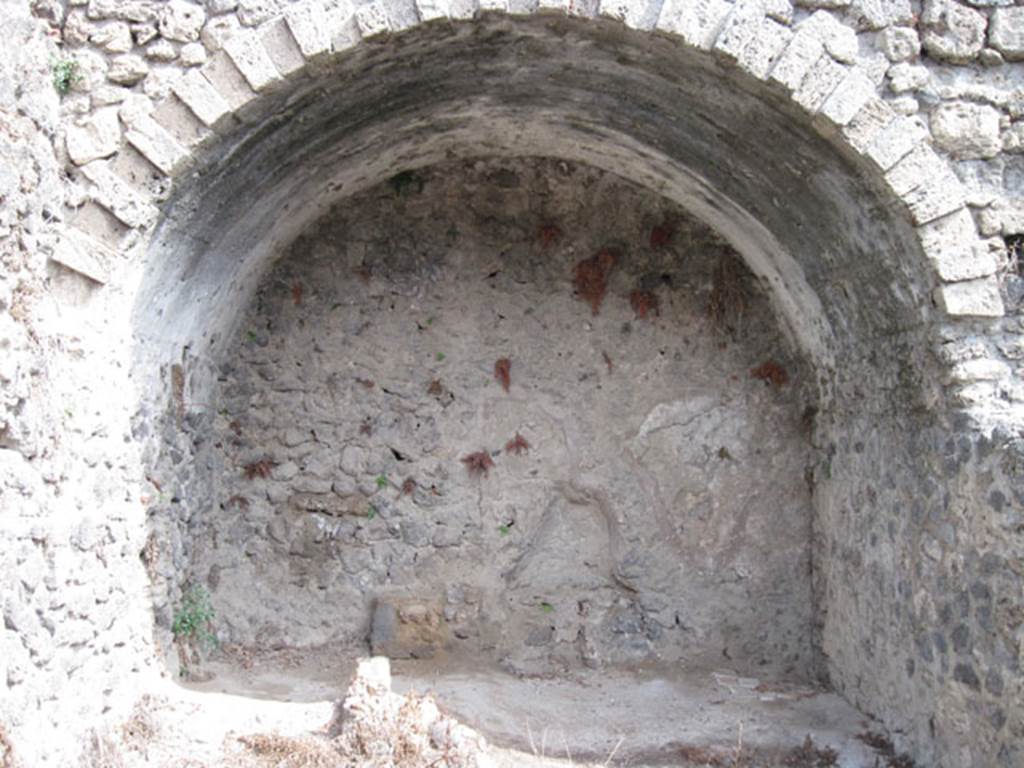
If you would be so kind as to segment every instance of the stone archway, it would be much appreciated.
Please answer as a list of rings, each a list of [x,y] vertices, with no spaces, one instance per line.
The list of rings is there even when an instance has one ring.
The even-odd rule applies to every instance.
[[[232,37],[203,70],[190,70],[161,103],[129,102],[119,110],[128,146],[117,160],[86,163],[80,171],[95,187],[98,206],[81,213],[58,252],[58,260],[96,280],[107,280],[131,228],[137,256],[121,282],[134,302],[135,374],[141,408],[160,413],[168,401],[185,421],[213,390],[219,352],[273,255],[335,202],[401,172],[435,164],[451,152],[461,157],[543,155],[566,158],[623,176],[686,208],[727,238],[769,290],[781,324],[814,367],[819,408],[815,439],[822,458],[814,472],[817,638],[832,684],[852,701],[901,731],[922,759],[963,749],[999,751],[1002,736],[944,736],[931,731],[969,706],[994,706],[978,692],[978,679],[997,667],[996,650],[978,647],[979,662],[945,664],[926,625],[944,606],[951,581],[970,594],[986,569],[983,546],[948,540],[955,502],[934,483],[934,474],[947,470],[961,499],[975,493],[975,477],[957,476],[971,446],[947,445],[945,432],[978,380],[1003,375],[994,360],[952,367],[937,356],[940,343],[962,337],[1002,311],[993,259],[978,239],[959,184],[914,121],[897,116],[876,94],[876,78],[849,47],[849,35],[825,13],[792,29],[760,3],[677,2],[657,8],[445,8],[379,2],[358,7],[295,5],[276,24]],[[972,552],[961,569],[942,554],[964,545]]]

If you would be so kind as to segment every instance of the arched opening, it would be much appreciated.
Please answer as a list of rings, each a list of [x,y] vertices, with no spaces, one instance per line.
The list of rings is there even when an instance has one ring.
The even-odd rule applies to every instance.
[[[912,640],[915,620],[896,599],[919,577],[879,541],[900,549],[914,518],[902,512],[909,498],[927,506],[938,496],[919,447],[935,437],[928,318],[932,285],[907,212],[860,159],[823,137],[787,97],[711,56],[607,22],[494,17],[472,24],[426,25],[355,49],[315,69],[295,87],[267,96],[197,164],[204,172],[178,186],[150,248],[135,319],[144,402],[165,424],[150,444],[151,465],[172,498],[151,510],[155,541],[173,566],[157,575],[157,623],[166,634],[182,586],[202,583],[228,621],[226,640],[276,648],[372,639],[390,621],[415,628],[399,656],[460,644],[529,673],[589,661],[683,661],[749,678],[760,667],[789,682],[825,681],[870,713],[915,729],[927,726],[902,712],[918,684],[901,648]],[[438,450],[407,476],[402,465],[431,453],[388,412],[438,416],[452,393],[471,404],[460,433],[439,431]],[[601,313],[571,295],[574,268],[606,247],[618,249]],[[734,276],[747,323],[712,329],[719,265],[742,262]],[[519,318],[500,345],[486,341],[525,299],[550,290],[559,331]],[[478,565],[463,582],[428,561],[468,536]],[[446,214],[474,237],[433,247],[400,244],[433,234]],[[423,296],[417,292],[438,258],[465,261]],[[627,301],[631,291],[656,295],[664,313],[652,322]],[[548,187],[572,226],[531,203],[536,187]],[[475,321],[459,355],[441,347],[435,327],[458,339],[467,316]],[[368,565],[334,539],[343,534],[371,554],[375,530],[382,543]],[[247,616],[244,589],[264,578],[271,587]],[[622,360],[643,382],[610,383],[608,377]],[[602,203],[573,188],[574,180],[613,190]],[[332,378],[333,368],[375,359],[368,372]],[[362,619],[317,602],[325,591],[352,606]],[[580,370],[557,368],[559,347],[584,359]],[[506,396],[492,366],[510,360],[512,383]],[[572,239],[547,253],[545,225]],[[532,445],[530,455],[511,458],[516,431]],[[325,418],[293,409],[299,390]],[[530,410],[538,401],[566,416],[546,419]],[[529,486],[531,461],[544,492],[534,498]],[[484,478],[470,476],[497,458],[503,465]],[[486,603],[490,622],[463,621]],[[687,250],[667,232],[709,245]],[[592,591],[600,617],[574,592]],[[506,489],[490,504],[479,501],[491,486]],[[334,419],[335,435],[321,440],[322,425]],[[292,588],[318,607],[304,611]],[[587,443],[578,457],[564,444]],[[378,330],[359,331],[365,316]]]

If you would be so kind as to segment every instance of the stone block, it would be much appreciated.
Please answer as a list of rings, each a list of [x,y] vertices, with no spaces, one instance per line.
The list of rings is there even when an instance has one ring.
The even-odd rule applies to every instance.
[[[819,61],[824,50],[824,43],[812,30],[802,29],[796,32],[787,47],[778,58],[769,75],[771,80],[780,84],[793,91],[800,87],[811,68]]]
[[[105,108],[97,111],[92,115],[70,126],[66,134],[66,144],[69,156],[76,165],[81,165],[113,155],[119,149],[121,138],[121,130],[116,108]]]
[[[843,126],[849,123],[861,110],[876,93],[874,83],[858,69],[853,68],[848,71],[844,79],[826,100],[821,108],[821,114],[837,125]]]
[[[122,85],[131,86],[145,78],[149,71],[149,67],[140,56],[133,54],[124,54],[116,57],[112,60],[106,74],[109,81]]]
[[[887,102],[876,96],[869,99],[848,124],[843,128],[843,134],[853,147],[860,152],[865,152],[880,131],[894,121],[897,115]]]
[[[977,11],[964,6],[954,0],[925,0],[921,21],[924,28],[923,45],[929,54],[939,60],[955,63],[965,63],[975,59],[984,47],[986,23],[985,17]]]
[[[770,18],[765,18],[757,31],[749,41],[740,54],[738,62],[743,69],[760,79],[766,78],[772,67],[792,39],[793,33],[790,29],[777,21]]]
[[[857,29],[879,30],[896,25],[912,23],[913,17],[913,10],[910,0],[853,0],[848,13],[848,18],[852,20]]]
[[[764,0],[738,0],[726,18],[713,45],[714,52],[736,60],[759,30],[761,23],[765,18]]]
[[[161,35],[166,39],[181,42],[190,42],[197,41],[207,18],[205,9],[200,5],[182,0],[170,0],[162,9],[158,26]]]
[[[998,280],[993,276],[975,280],[952,283],[941,286],[938,290],[942,304],[948,314],[953,316],[1000,317],[1005,313],[1000,293]]]
[[[109,280],[109,262],[111,255],[107,249],[87,236],[69,227],[62,235],[55,245],[50,258],[55,262],[101,285]]]
[[[476,0],[449,0],[448,4],[447,15],[453,19],[472,19],[476,14],[478,10],[478,5]]]
[[[338,495],[332,492],[324,493],[312,493],[307,492],[293,494],[289,499],[289,505],[299,511],[327,515],[334,517],[367,517],[371,508],[370,500],[365,496],[359,493],[343,496]]]
[[[329,52],[331,44],[330,25],[323,23],[328,11],[320,0],[311,0],[302,3],[289,6],[285,12],[284,18],[303,56],[308,59]]]
[[[872,139],[866,149],[866,154],[884,170],[890,169],[898,162],[926,139],[928,132],[923,122],[918,117],[898,117],[879,130]]]
[[[255,97],[255,92],[227,54],[222,50],[213,54],[207,64],[200,68],[200,72],[212,84],[223,99],[234,110],[238,109],[246,104]]]
[[[989,27],[989,43],[997,50],[1009,61],[1017,61],[1024,60],[1024,7],[998,8],[993,12]]]
[[[263,25],[259,30],[260,41],[277,71],[286,76],[291,74],[301,69],[305,62],[304,57],[288,28],[286,21],[280,17]]]
[[[931,75],[928,69],[921,65],[912,64],[908,62],[902,62],[891,67],[888,72],[889,84],[890,89],[896,94],[920,90],[928,84]]]
[[[363,38],[370,38],[392,31],[385,5],[381,0],[377,0],[372,3],[358,7],[355,12],[356,22]]]
[[[277,70],[257,34],[251,30],[233,36],[224,43],[224,50],[228,55],[254,91],[259,92],[281,79],[281,75]]]
[[[733,7],[724,0],[667,0],[663,6],[656,25],[657,30],[677,35],[690,45],[706,50],[710,50]]]
[[[1002,140],[1000,134],[1000,112],[992,106],[968,102],[942,103],[931,115],[930,122],[931,133],[935,143],[938,147],[958,160],[986,159],[995,157],[1002,150]]]
[[[189,70],[179,79],[172,86],[174,92],[192,111],[205,125],[212,127],[219,120],[230,112],[230,106],[220,95],[210,82],[197,70]]]
[[[147,99],[128,99],[120,109],[120,117],[126,127],[125,138],[154,165],[166,174],[172,175],[175,169],[188,158],[188,151],[174,139],[169,132],[154,120],[149,110],[144,104],[149,104]]]
[[[369,639],[372,652],[376,656],[384,656],[394,659],[420,659],[431,658],[444,649],[449,640],[447,626],[443,616],[443,608],[439,601],[423,600],[412,598],[378,598],[374,605]]]
[[[889,61],[896,63],[907,61],[915,58],[920,54],[921,46],[919,35],[915,29],[907,27],[890,27],[879,33],[878,45]]]
[[[143,227],[155,220],[159,212],[146,197],[133,188],[111,170],[105,161],[95,161],[82,167],[83,174],[95,185],[94,197],[96,201],[128,227]]]
[[[836,61],[830,56],[823,54],[807,74],[793,96],[794,100],[810,112],[815,112],[819,110],[826,100],[836,89],[846,76],[848,72],[848,68]]]

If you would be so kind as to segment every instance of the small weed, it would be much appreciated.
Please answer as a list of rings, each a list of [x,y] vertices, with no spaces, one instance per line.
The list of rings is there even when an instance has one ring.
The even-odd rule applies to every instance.
[[[376,477],[375,482],[378,489],[384,489],[388,487],[390,483],[386,475],[381,474]]]
[[[722,257],[716,265],[712,277],[712,286],[708,302],[707,313],[715,327],[723,331],[735,332],[743,320],[749,301],[749,292],[745,279],[745,268],[739,260],[733,257]]]
[[[366,436],[372,436],[373,429],[372,428],[372,424],[367,420],[362,423],[359,428],[359,434]]]
[[[506,451],[517,456],[529,451],[531,445],[517,432],[514,437],[506,443],[505,448]]]
[[[545,249],[549,248],[558,242],[562,236],[561,230],[555,224],[547,224],[540,227],[539,234],[539,240],[542,248]]]
[[[630,305],[637,319],[644,319],[650,314],[659,315],[659,301],[657,295],[650,291],[638,290],[630,291],[629,297]]]
[[[441,352],[436,353],[436,359],[439,363],[440,362],[444,361],[446,357],[445,353]]]
[[[668,246],[671,242],[675,233],[672,227],[668,225],[658,225],[653,227],[650,234],[650,247],[654,250],[659,250]]]
[[[370,520],[374,519],[377,516],[378,512],[377,508],[372,504],[368,506],[367,519]]]
[[[501,385],[505,392],[509,392],[511,380],[510,376],[511,362],[509,358],[502,358],[497,360],[494,366],[494,377]]]
[[[62,96],[67,95],[75,85],[83,79],[78,62],[72,59],[62,59],[52,62],[51,67],[53,78],[53,84],[56,91]]]
[[[542,612],[550,614],[554,612],[554,606],[550,603],[545,601],[539,602],[539,607]]]
[[[490,469],[494,467],[494,462],[486,449],[469,454],[461,459],[462,463],[466,466],[470,475],[480,475],[487,476]]]
[[[511,531],[511,524],[503,524],[498,527],[498,532],[499,530],[500,535],[505,536],[509,535]]]
[[[433,396],[437,397],[442,395],[444,391],[443,386],[439,379],[433,379],[427,389],[427,394]]]
[[[785,369],[779,364],[773,360],[769,360],[750,370],[751,378],[759,379],[770,385],[777,387],[781,387],[788,382],[788,375]]]
[[[199,652],[202,647],[215,647],[217,643],[216,637],[212,631],[212,624],[215,614],[209,600],[209,594],[203,587],[195,585],[185,591],[182,602],[173,617],[172,632],[179,649],[183,675],[189,675],[189,662],[199,663]]]
[[[400,496],[412,495],[416,491],[417,485],[415,479],[411,477],[407,477],[403,482],[401,488]]]
[[[248,330],[246,333],[249,342],[254,343],[257,341],[257,334],[252,330]]]
[[[250,463],[243,466],[243,473],[247,479],[252,480],[258,478],[268,478],[277,462],[269,458],[264,458]]]
[[[594,256],[579,262],[574,266],[573,279],[574,288],[578,297],[589,304],[593,315],[599,314],[600,307],[608,288],[608,278],[618,259],[618,255],[615,251],[606,248],[601,250]]]

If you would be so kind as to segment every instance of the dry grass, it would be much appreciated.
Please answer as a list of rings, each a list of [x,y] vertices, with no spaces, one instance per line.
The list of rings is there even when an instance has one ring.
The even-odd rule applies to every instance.
[[[339,768],[342,764],[341,757],[330,741],[312,736],[297,738],[283,736],[275,733],[250,735],[239,737],[238,741],[247,748],[256,765],[277,768]]]
[[[750,290],[746,281],[746,267],[734,256],[723,255],[716,264],[712,277],[712,285],[708,303],[707,312],[714,326],[721,331],[734,334],[740,331],[750,300]]]

